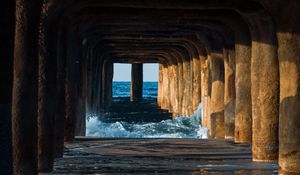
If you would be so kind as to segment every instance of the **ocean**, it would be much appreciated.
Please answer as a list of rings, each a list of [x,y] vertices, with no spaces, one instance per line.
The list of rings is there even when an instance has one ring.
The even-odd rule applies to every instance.
[[[207,138],[207,129],[201,127],[201,115],[202,107],[200,103],[198,109],[192,116],[179,116],[175,118],[171,119],[163,120],[159,122],[137,122],[119,121],[109,122],[102,120],[103,116],[97,116],[94,114],[87,114],[87,124],[86,135],[89,136],[116,138],[199,138]],[[114,100],[122,98],[130,97],[130,82],[113,82],[113,96]],[[145,100],[156,101],[157,96],[158,82],[143,82],[143,99]]]

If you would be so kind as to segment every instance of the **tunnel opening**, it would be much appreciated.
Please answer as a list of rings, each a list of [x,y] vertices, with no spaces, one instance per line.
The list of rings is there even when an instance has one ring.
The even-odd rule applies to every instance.
[[[140,175],[151,172],[174,174],[179,171],[185,173],[196,170],[202,174],[227,170],[229,174],[241,170],[238,174],[259,174],[266,170],[269,174],[299,174],[300,111],[297,107],[300,103],[300,25],[299,0],[223,0],[198,1],[192,0],[133,0],[45,1],[31,0],[27,1],[5,0],[0,9],[0,22],[4,27],[0,28],[0,75],[2,82],[0,86],[0,174],[36,174],[40,172],[51,172],[55,161],[55,174],[81,174],[85,171],[100,173],[120,173],[135,172]],[[141,64],[150,63],[159,63],[157,100],[153,101],[153,106],[144,110],[140,107],[143,97],[141,76],[137,73],[128,90],[128,101],[114,105],[113,92],[113,81],[114,63],[131,63],[137,72],[141,72]],[[157,137],[198,138],[201,131],[199,117],[201,116],[201,125],[206,127],[210,140],[194,139],[155,139],[100,139],[95,142],[85,142],[90,137],[74,137],[84,135],[87,117],[87,135],[101,137]],[[165,114],[168,118],[154,122],[158,112]],[[87,153],[95,153],[102,156],[90,155],[83,158],[82,149]],[[129,118],[142,112],[145,117],[135,117],[138,121]],[[121,157],[126,164],[112,163]],[[136,149],[136,143],[140,141],[144,148]],[[279,162],[274,164],[251,163],[256,162]],[[70,159],[70,149],[77,154]],[[124,146],[122,151],[116,150],[119,145]],[[129,152],[133,153],[131,158],[126,157]],[[202,116],[198,114],[202,109],[200,103],[203,107]],[[63,165],[68,171],[59,169]],[[109,118],[117,110],[117,115]],[[131,140],[133,147],[128,147]],[[151,160],[143,162],[144,158]],[[187,151],[182,152],[183,146]]]
[[[201,127],[201,106],[192,116],[173,116],[172,112],[166,109],[162,109],[158,104],[159,70],[159,64],[157,63],[138,64],[114,63],[113,70],[112,93],[112,101],[109,107],[101,113],[97,115],[87,117],[87,123],[86,134],[87,136],[124,138],[207,138],[207,130]],[[159,85],[162,90],[164,85]]]

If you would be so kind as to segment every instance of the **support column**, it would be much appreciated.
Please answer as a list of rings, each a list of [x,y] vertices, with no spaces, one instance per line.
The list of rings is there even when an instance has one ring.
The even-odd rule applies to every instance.
[[[200,71],[201,66],[200,62],[200,58],[195,57],[192,59],[193,63],[193,95],[193,109],[194,113],[196,111],[198,107],[200,102],[201,102],[201,69]]]
[[[54,129],[56,102],[57,101],[56,96],[57,93],[56,88],[56,75],[57,71],[56,68],[56,64],[55,53],[53,53],[56,36],[48,36],[53,33],[45,17],[49,14],[48,10],[52,7],[47,7],[47,5],[43,4],[40,26],[39,41],[39,61],[38,94],[38,172],[51,172],[53,167],[54,155],[54,135],[55,137]]]
[[[193,95],[189,92],[191,92],[191,88],[192,84],[191,79],[191,59],[190,61],[187,57],[186,60],[183,61],[183,95],[182,110],[182,114],[186,116],[190,116],[189,115],[192,110],[191,108],[192,106],[192,99],[190,97]]]
[[[169,86],[168,71],[168,66],[166,65],[164,65],[163,70],[163,78],[162,93],[163,97],[162,95],[162,109],[166,109],[169,110]]]
[[[38,93],[37,89],[38,77],[38,50],[38,29],[40,13],[40,7],[41,5],[39,1],[31,0],[27,1],[16,1],[16,20],[14,58],[14,69],[13,92],[12,119],[13,150],[14,166],[14,174],[22,175],[29,174],[33,175],[37,174],[37,98]]]
[[[279,125],[279,174],[300,174],[300,168],[299,164],[300,160],[300,107],[299,109],[300,101],[300,35],[293,32],[278,32],[277,34],[279,47],[278,52],[279,59],[280,77],[280,102]],[[299,31],[300,27],[299,23],[295,23],[292,19],[286,21],[286,14],[288,13],[296,17],[300,14],[298,9],[300,2],[298,1],[294,1],[282,10],[282,23],[280,26],[282,31],[286,31],[290,30]]]
[[[202,127],[208,128],[208,129],[210,132],[208,119],[210,118],[209,113],[209,98],[210,98],[208,94],[209,86],[209,73],[208,64],[208,60],[206,59],[201,62],[201,92],[202,110],[202,117],[201,121]]]
[[[179,115],[178,104],[178,73],[176,64],[175,63],[171,65],[170,66],[170,70],[171,68],[170,75],[170,103],[172,107],[172,115],[173,117],[177,117]]]
[[[159,107],[161,107],[162,103],[162,89],[163,77],[162,73],[163,75],[163,65],[161,64],[159,64],[158,80],[158,89],[157,102]]]
[[[225,137],[224,118],[224,65],[223,60],[221,55],[214,54],[209,58],[210,60],[210,67],[212,79],[211,100],[211,115],[210,113],[211,121],[211,137],[214,138],[218,139],[222,139]]]
[[[57,46],[57,81],[57,101],[56,105],[55,124],[55,143],[54,147],[55,151],[54,155],[55,159],[63,156],[64,148],[64,137],[65,123],[66,105],[65,100],[66,96],[65,92],[66,62],[66,33],[62,31],[59,31],[58,35]]]
[[[13,1],[8,0],[4,2],[9,5],[4,5],[0,7],[0,26],[7,26],[0,29],[0,81],[1,79],[0,88],[0,174],[9,175],[13,173],[12,144],[11,115],[12,98],[13,70],[13,55],[14,25],[15,21],[14,10],[15,5]]]
[[[253,129],[252,146],[253,160],[261,162],[269,162],[278,160],[278,130],[279,108],[279,68],[277,50],[277,42],[272,20],[267,13],[263,13],[249,16],[250,23],[252,23],[252,28],[250,28],[252,33],[252,49],[251,72],[252,109],[253,121]]]
[[[79,56],[77,52],[79,48],[78,45],[79,44],[76,37],[77,37],[74,32],[74,31],[69,30],[68,33],[69,33],[68,44],[67,56],[66,65],[66,71],[65,92],[66,96],[65,99],[66,107],[65,126],[64,141],[67,142],[71,142],[74,140],[75,136],[76,114],[77,116],[76,111],[78,103],[78,87],[77,82],[76,71],[80,70],[76,70],[76,66],[77,62],[76,60]]]
[[[252,112],[251,89],[251,43],[247,40],[243,42],[249,44],[247,45],[236,44],[235,48],[236,56],[236,71],[235,75],[236,95],[235,118],[235,130],[234,141],[237,143],[252,143]]]
[[[224,54],[224,72],[225,78],[224,99],[224,113],[225,133],[225,138],[228,139],[233,139],[234,137],[235,123],[235,70],[234,51],[225,49]]]
[[[143,64],[138,64],[134,63],[133,65],[132,63],[131,74],[131,95],[130,100],[133,101],[140,101],[142,100],[143,90]]]
[[[109,61],[105,60],[103,66],[103,85],[103,92],[102,90],[103,96],[103,109],[107,110],[110,106],[112,101],[112,90],[113,72],[113,63]]]

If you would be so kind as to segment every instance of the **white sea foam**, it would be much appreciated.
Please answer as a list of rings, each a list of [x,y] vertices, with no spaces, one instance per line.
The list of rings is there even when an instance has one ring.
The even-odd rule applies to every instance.
[[[181,116],[177,117],[174,119],[165,120],[157,123],[131,123],[123,122],[107,123],[100,120],[100,117],[90,114],[87,117],[87,127],[86,134],[87,136],[110,137],[115,137],[138,138],[207,138],[207,129],[201,127],[200,122],[201,124],[201,114],[202,108],[201,103],[195,113],[195,114],[189,117]]]

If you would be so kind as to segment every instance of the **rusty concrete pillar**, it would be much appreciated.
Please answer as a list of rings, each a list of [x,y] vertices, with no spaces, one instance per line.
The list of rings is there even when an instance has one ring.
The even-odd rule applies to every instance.
[[[234,138],[235,124],[235,64],[234,51],[225,49],[223,55],[224,53],[224,72],[225,78],[224,99],[224,113],[225,133],[225,138],[228,139],[232,139]]]
[[[236,59],[236,71],[235,76],[236,94],[235,117],[235,130],[234,141],[237,143],[252,143],[252,112],[251,89],[251,43],[247,40],[243,42],[248,44],[243,44],[237,43],[235,47]]]
[[[221,54],[212,54],[209,58],[210,63],[211,83],[211,112],[210,110],[211,137],[214,138],[221,139],[225,137],[224,118],[224,62]]]
[[[142,100],[143,90],[143,64],[137,63],[133,63],[131,69],[131,82],[130,95],[131,93],[130,100],[133,101],[140,101]]]
[[[38,28],[41,2],[34,0],[29,1],[16,1],[16,17],[15,36],[14,59],[14,69],[13,92],[12,117],[13,152],[14,168],[14,174],[30,174],[32,175],[37,174],[37,98],[38,90],[37,92],[38,74]]]
[[[163,65],[161,64],[159,64],[158,80],[158,91],[157,100],[158,106],[160,106],[161,108],[162,102],[162,89],[163,77],[162,73],[163,75]]]
[[[183,93],[182,91],[183,95],[182,110],[182,114],[188,116],[189,116],[192,110],[191,95],[192,97],[191,91],[192,93],[191,88],[192,84],[191,79],[191,67],[190,60],[184,60],[183,63]]]
[[[168,106],[168,108],[170,112],[173,112],[174,110],[174,99],[175,95],[174,90],[174,83],[176,82],[172,81],[175,79],[173,79],[174,75],[174,71],[172,67],[173,66],[169,64],[167,70],[167,75],[169,84],[168,87],[168,103],[169,101]]]
[[[178,79],[177,66],[174,64],[173,64],[169,66],[170,72],[169,70],[170,84],[169,90],[170,96],[170,105],[172,109],[172,116],[175,117],[179,115],[178,104]]]
[[[193,94],[192,98],[193,106],[193,111],[196,111],[198,107],[200,102],[201,102],[201,66],[200,59],[199,57],[195,57],[192,59],[193,67]]]
[[[166,94],[165,96],[166,90],[166,78],[165,80],[166,74],[165,76],[166,72],[166,68],[165,64],[163,65],[162,66],[162,78],[161,93],[161,108],[163,109],[167,109],[166,107],[166,103],[165,101],[167,100],[165,100],[166,96],[165,98]]]
[[[253,15],[249,16],[250,24],[250,28],[252,36],[252,49],[251,72],[252,109],[253,123],[252,152],[254,161],[261,161],[266,162],[278,160],[278,140],[279,96],[279,69],[277,51],[277,43],[272,21],[268,14],[262,12],[261,14]]]
[[[208,61],[207,59],[201,61],[201,93],[202,109],[202,113],[201,118],[202,116],[201,123],[202,127],[208,128],[209,127],[208,122],[209,124],[208,119],[210,118],[209,113],[209,98],[210,98],[208,94],[209,86],[209,72]],[[210,129],[209,130],[210,132]]]
[[[300,102],[300,38],[299,34],[290,32],[278,32],[277,34],[279,47],[278,52],[279,59],[280,77],[280,102],[279,125],[279,174],[300,174],[300,164],[299,166],[300,158],[300,110],[299,106]],[[299,23],[295,23],[292,19],[288,20],[285,19],[286,14],[290,14],[294,16],[299,16],[299,10],[298,8],[300,4],[299,1],[295,1],[287,5],[282,12],[282,20],[280,26],[280,31],[286,31],[290,30],[299,31],[300,27]]]
[[[1,39],[0,48],[0,77],[1,81],[0,86],[0,156],[0,174],[5,174],[9,175],[13,173],[12,144],[12,136],[11,123],[12,115],[11,111],[12,103],[13,66],[13,52],[14,44],[13,46],[14,34],[14,28],[15,18],[14,14],[15,10],[15,6],[14,1],[7,1],[5,5],[1,5],[0,10],[0,25],[5,27],[0,28],[0,41]]]
[[[38,172],[51,172],[53,168],[54,152],[54,138],[55,134],[54,129],[56,103],[57,99],[56,98],[57,91],[56,87],[56,81],[57,65],[55,57],[54,49],[54,45],[56,40],[56,36],[49,36],[54,33],[51,29],[46,18],[49,14],[49,10],[50,8],[43,4],[40,26],[39,35],[39,58],[38,97]]]
[[[63,156],[64,148],[64,139],[65,117],[66,111],[65,113],[66,107],[65,99],[66,95],[65,92],[66,60],[66,35],[67,34],[62,31],[58,31],[57,50],[57,85],[57,96],[55,120],[55,134],[54,157],[56,158],[61,157]]]

